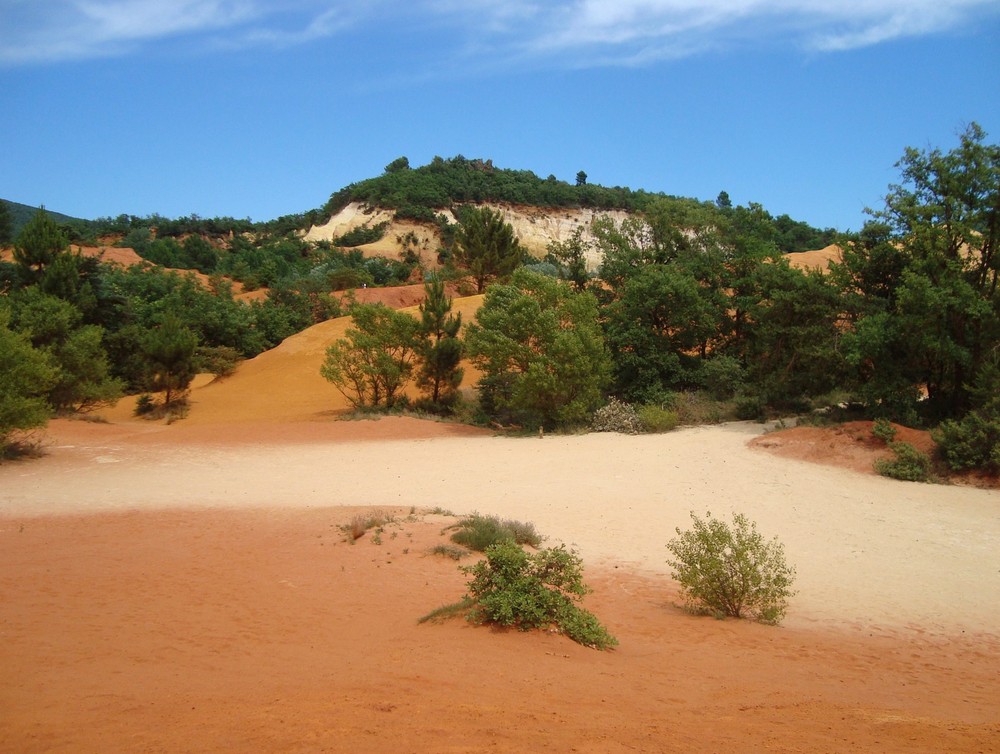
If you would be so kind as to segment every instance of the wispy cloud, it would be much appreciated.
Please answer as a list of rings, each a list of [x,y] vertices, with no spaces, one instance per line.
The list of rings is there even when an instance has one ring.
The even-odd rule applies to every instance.
[[[0,0],[0,65],[16,65],[128,55],[159,39],[186,39],[216,48],[223,39],[227,47],[263,46],[286,47],[313,42],[352,30],[375,32],[379,28],[399,28],[400,19],[419,20],[422,29],[434,28],[452,35],[452,55],[480,56],[482,62],[496,65],[508,61],[563,64],[572,66],[637,65],[735,45],[785,45],[818,52],[841,51],[951,30],[1000,11],[1000,0],[613,0],[354,0],[43,0]]]

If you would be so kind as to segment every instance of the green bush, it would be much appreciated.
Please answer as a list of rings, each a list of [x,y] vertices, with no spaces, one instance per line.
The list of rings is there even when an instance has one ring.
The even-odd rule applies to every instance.
[[[775,538],[767,542],[744,514],[734,514],[732,527],[708,514],[704,521],[692,513],[693,528],[682,532],[680,528],[675,529],[678,535],[666,545],[675,558],[667,562],[674,568],[673,577],[678,580],[689,608],[736,617],[749,617],[764,623],[779,623],[785,614],[788,598],[795,594],[791,589],[796,569],[786,564],[783,545]]]
[[[604,650],[617,645],[617,641],[592,614],[577,604],[589,590],[582,581],[582,562],[577,555],[561,546],[529,554],[511,541],[491,545],[486,551],[486,558],[472,566],[462,567],[462,571],[472,576],[468,585],[468,596],[473,602],[467,619],[477,623],[491,623],[523,630],[554,627],[569,638],[583,645]]]
[[[616,398],[611,398],[607,405],[597,409],[592,416],[591,425],[591,430],[595,432],[615,432],[627,434],[639,434],[643,429],[643,424],[637,411],[631,404],[621,401]]]
[[[497,516],[474,513],[459,522],[456,526],[457,531],[451,535],[452,541],[475,551],[484,552],[492,545],[502,542],[513,542],[519,545],[527,544],[533,547],[538,547],[544,539],[536,530],[532,523],[506,519],[502,520]]]
[[[678,411],[657,405],[646,405],[638,408],[638,416],[644,432],[651,433],[659,433],[671,431],[676,428],[679,422]]]
[[[1000,399],[991,402],[981,410],[972,412],[959,421],[945,421],[933,435],[938,444],[941,456],[947,466],[954,471],[962,471],[974,469],[1000,474]]]
[[[880,418],[873,421],[872,434],[876,439],[880,440],[888,445],[894,441],[897,431],[886,418]]]
[[[914,481],[921,482],[928,481],[931,476],[931,460],[929,456],[916,448],[912,444],[904,442],[890,442],[889,447],[895,455],[892,459],[877,459],[874,464],[875,471],[883,476],[905,481]]]
[[[699,380],[706,391],[716,400],[724,400],[732,398],[743,386],[746,378],[745,371],[739,360],[733,357],[724,355],[718,355],[708,359],[703,362],[698,374]]]

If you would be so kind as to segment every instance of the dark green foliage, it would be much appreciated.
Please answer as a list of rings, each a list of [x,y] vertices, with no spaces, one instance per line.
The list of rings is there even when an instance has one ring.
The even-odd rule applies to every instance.
[[[514,235],[512,226],[505,222],[501,213],[486,207],[466,209],[461,216],[452,257],[455,264],[468,270],[477,285],[477,293],[484,293],[487,282],[500,281],[510,276],[525,260],[525,254]]]
[[[702,347],[718,331],[720,308],[711,301],[711,293],[689,272],[676,264],[645,264],[626,279],[618,293],[618,299],[606,307],[606,338],[615,363],[615,393],[629,400],[640,402],[648,395],[651,385],[670,390],[691,384],[697,371]]]
[[[571,281],[577,290],[584,290],[589,282],[589,274],[587,268],[585,255],[588,243],[584,238],[584,228],[578,227],[565,242],[550,242],[547,248],[547,260],[554,260],[558,265],[559,278]]]
[[[147,384],[151,390],[164,392],[164,405],[169,406],[185,392],[196,374],[195,350],[198,344],[197,335],[185,327],[173,312],[168,312],[158,326],[146,332],[142,340],[142,352],[148,368],[147,375]]]
[[[839,325],[841,314],[839,292],[829,278],[817,272],[804,272],[791,268],[784,261],[760,266],[757,270],[760,301],[748,311],[750,324],[747,335],[746,360],[748,377],[753,389],[770,405],[793,406],[806,397],[823,395],[842,382],[846,369],[839,345],[842,335]]]
[[[791,589],[796,569],[786,564],[783,546],[776,538],[766,542],[753,523],[742,514],[734,514],[732,527],[708,514],[704,520],[691,513],[693,527],[686,531],[676,528],[677,536],[666,545],[674,558],[669,563],[688,603],[693,608],[735,617],[749,617],[765,623],[779,623],[787,608],[787,601],[794,593]]]
[[[0,199],[0,247],[8,244],[14,239],[14,229],[12,216],[7,202]]]
[[[479,623],[489,623],[526,630],[554,627],[578,643],[598,649],[608,649],[617,645],[617,641],[592,614],[580,607],[578,603],[589,590],[582,581],[582,562],[578,556],[562,546],[528,554],[513,542],[508,541],[492,545],[486,551],[486,558],[475,565],[461,568],[472,577],[468,585],[468,598],[472,603],[469,620]]]
[[[533,524],[507,519],[501,519],[497,516],[475,513],[463,519],[455,526],[456,530],[451,537],[452,541],[474,551],[483,552],[490,546],[496,543],[510,541],[520,545],[526,544],[537,548],[545,538],[536,532]]]
[[[449,208],[454,204],[472,202],[502,202],[550,207],[574,207],[583,206],[607,208],[641,209],[652,195],[624,188],[607,188],[586,183],[574,185],[551,178],[543,180],[530,171],[495,168],[490,160],[469,159],[457,156],[450,159],[435,158],[427,165],[411,169],[403,157],[388,165],[383,175],[348,186],[333,194],[323,209],[325,216],[331,216],[352,201],[396,209],[397,217],[433,221],[435,210]]]
[[[887,444],[895,456],[891,459],[879,459],[874,462],[874,469],[881,475],[900,480],[920,482],[929,481],[931,474],[931,460],[929,456],[915,448],[911,443],[891,441]]]
[[[382,222],[373,226],[363,225],[353,229],[333,240],[333,245],[344,247],[355,247],[375,242],[382,239],[388,226],[388,222]]]
[[[57,257],[68,249],[69,241],[66,235],[44,209],[39,209],[32,218],[19,232],[14,243],[14,261],[21,269],[25,279],[29,282],[36,282],[41,279],[47,267],[53,263]]]
[[[10,296],[12,327],[28,337],[33,347],[46,354],[55,370],[55,376],[46,393],[48,403],[57,411],[74,410],[85,410],[117,400],[122,395],[123,383],[112,376],[108,357],[103,345],[104,331],[100,326],[82,324],[82,312],[68,301],[43,293],[39,286],[33,286],[17,291]]]
[[[51,386],[55,384],[57,371],[46,353],[33,347],[26,335],[11,330],[9,326],[9,308],[0,300],[0,456],[2,456],[14,432],[42,426],[47,422],[51,409],[46,399]]]
[[[965,415],[972,407],[971,387],[991,361],[991,351],[1000,338],[1000,302],[998,252],[1000,244],[1000,146],[984,144],[985,133],[974,123],[961,136],[959,146],[951,151],[907,149],[900,163],[902,183],[891,187],[883,209],[847,247],[843,265],[835,272],[845,290],[848,311],[858,324],[845,340],[848,359],[855,368],[859,394],[873,412],[909,421],[919,413],[931,420]],[[916,388],[924,387],[929,398],[918,405],[914,398]]]
[[[345,337],[328,346],[325,360],[320,371],[323,377],[329,381],[357,408],[378,407],[393,408],[403,397],[402,392],[411,377],[416,357],[418,322],[408,314],[395,311],[381,304],[358,304],[351,309],[352,326],[346,330]]]
[[[417,347],[420,363],[416,381],[417,386],[423,391],[432,410],[447,410],[456,400],[464,372],[460,365],[464,352],[464,344],[459,335],[461,327],[461,315],[451,315],[452,301],[446,294],[443,280],[435,279],[425,283],[425,300],[418,306],[421,315]]]
[[[971,388],[975,407],[961,419],[944,421],[934,434],[942,459],[949,468],[956,471],[977,469],[1000,475],[1000,370],[995,365],[983,370],[979,381]]]
[[[466,342],[471,359],[484,375],[479,383],[480,403],[487,416],[504,424],[515,423],[529,428],[581,425],[587,423],[593,410],[603,402],[603,391],[609,382],[610,362],[599,326],[596,299],[589,293],[576,293],[563,283],[520,269],[510,284],[491,286],[473,324],[468,327]]]

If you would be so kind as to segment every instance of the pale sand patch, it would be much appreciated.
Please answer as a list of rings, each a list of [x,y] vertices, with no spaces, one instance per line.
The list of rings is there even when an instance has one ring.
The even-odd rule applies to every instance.
[[[694,428],[653,436],[602,434],[517,439],[480,436],[441,437],[450,426],[387,418],[377,422],[302,423],[300,443],[292,425],[231,425],[224,443],[198,436],[197,428],[94,425],[62,432],[56,422],[49,458],[0,466],[0,511],[5,516],[187,507],[319,507],[347,505],[439,506],[460,513],[479,511],[534,522],[540,531],[577,548],[588,564],[622,565],[659,574],[668,573],[666,541],[689,522],[689,511],[727,516],[736,510],[747,514],[767,537],[778,536],[798,571],[797,588],[787,622],[791,626],[815,623],[920,627],[927,631],[996,631],[1000,615],[1000,492],[968,488],[905,483],[777,457],[746,447],[761,430],[753,423]],[[414,437],[413,422],[427,429],[423,438],[392,440],[402,426]],[[381,442],[343,442],[354,433]]]

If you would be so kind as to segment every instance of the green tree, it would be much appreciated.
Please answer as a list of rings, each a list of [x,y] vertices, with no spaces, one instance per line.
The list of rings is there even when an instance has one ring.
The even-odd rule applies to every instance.
[[[476,283],[478,293],[483,293],[488,283],[495,280],[501,280],[509,276],[523,263],[525,254],[514,234],[513,227],[504,221],[502,214],[487,207],[468,209],[462,214],[455,239],[453,258],[458,265],[468,269]]]
[[[516,272],[510,284],[496,284],[488,288],[484,302],[467,332],[466,341],[470,356],[483,375],[479,383],[480,401],[485,412],[494,419],[530,426],[550,427],[585,423],[602,401],[603,392],[610,380],[611,362],[599,327],[597,302],[592,294],[575,292],[559,281],[523,269]]]
[[[112,377],[107,354],[103,346],[104,329],[96,325],[83,325],[81,312],[67,301],[43,293],[37,285],[16,292],[10,296],[12,312],[11,324],[29,339],[33,347],[46,354],[55,370],[55,377],[51,382],[46,395],[49,404],[58,411],[71,410],[85,410],[117,400],[121,396],[123,388],[121,381]]]
[[[13,239],[13,220],[7,202],[0,200],[0,247],[9,244]]]
[[[45,353],[34,348],[26,335],[12,331],[9,326],[10,310],[4,303],[0,301],[0,457],[5,452],[15,431],[31,429],[46,425],[51,409],[45,397],[56,378],[56,371]]]
[[[34,282],[40,279],[48,266],[52,264],[58,256],[68,249],[69,242],[66,236],[43,208],[40,208],[20,231],[14,243],[14,258],[28,282]]]
[[[560,269],[560,277],[570,281],[578,291],[585,290],[589,281],[589,276],[586,261],[586,253],[588,245],[584,238],[584,231],[583,227],[579,227],[564,241],[551,241],[547,247],[547,253],[559,263]]]
[[[382,406],[391,409],[398,403],[413,371],[416,355],[419,324],[412,316],[392,309],[382,304],[358,304],[351,309],[352,325],[345,332],[346,337],[335,342],[328,347],[325,360],[320,370],[322,376],[330,382],[357,408]]]
[[[444,282],[438,278],[425,283],[425,298],[419,308],[421,315],[417,348],[420,364],[416,382],[419,388],[424,391],[432,406],[436,408],[448,406],[455,402],[464,372],[460,365],[464,352],[464,345],[459,336],[461,325],[461,314],[451,315],[452,299],[446,296]]]
[[[678,264],[646,264],[624,281],[617,299],[606,307],[606,334],[615,364],[615,392],[628,400],[646,401],[692,382],[706,344],[719,330],[720,307],[711,300],[711,291]]]
[[[180,319],[170,311],[163,318],[159,325],[146,333],[142,340],[142,348],[147,366],[147,385],[151,390],[164,392],[164,405],[168,406],[187,390],[196,375],[195,356],[198,339],[195,333],[183,326]]]
[[[861,379],[861,392],[871,407],[890,405],[899,386],[926,389],[928,400],[924,408],[935,417],[960,417],[971,408],[970,388],[990,362],[992,348],[1000,339],[1000,249],[1000,146],[984,144],[985,133],[974,123],[961,135],[959,146],[951,151],[907,149],[899,164],[902,182],[890,187],[883,210],[873,213],[876,223],[867,225],[859,238],[851,241],[838,274],[854,304],[856,328],[846,339],[847,352]]]
[[[830,278],[816,271],[805,272],[791,267],[785,259],[757,267],[756,274],[759,300],[749,313],[746,353],[748,375],[754,390],[770,405],[792,405],[807,397],[822,395],[843,382],[846,366],[841,351],[841,301],[839,290]]]

